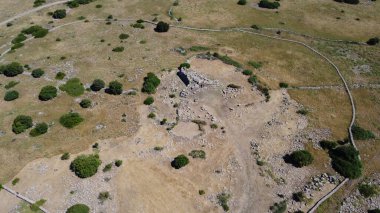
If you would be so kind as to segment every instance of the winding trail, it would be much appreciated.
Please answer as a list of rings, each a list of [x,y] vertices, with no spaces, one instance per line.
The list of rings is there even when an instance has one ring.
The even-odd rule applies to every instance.
[[[199,28],[184,26],[174,25],[170,25],[170,27],[180,29],[196,31],[201,32],[237,32],[249,34],[258,36],[274,40],[282,41],[295,44],[300,45],[308,49],[323,59],[331,65],[339,76],[342,82],[343,82],[344,88],[349,98],[351,104],[352,114],[351,121],[348,129],[350,140],[355,149],[358,150],[354,140],[352,132],[352,127],[354,124],[356,116],[356,110],[354,100],[349,87],[346,81],[338,67],[327,57],[312,47],[305,43],[300,41],[273,36],[253,31],[248,28],[241,28],[219,29]],[[344,185],[350,179],[346,178],[337,186],[331,191],[320,199],[308,212],[312,213],[326,200],[330,197]],[[72,25],[78,23],[85,22],[82,20],[64,24],[51,29],[48,31],[53,31],[65,26]],[[138,19],[119,19],[113,22],[135,21]],[[144,20],[144,22],[149,24],[156,25],[157,23],[155,22]],[[10,51],[10,48],[0,55],[0,59],[5,54]],[[57,4],[67,2],[66,0],[64,1],[56,2],[53,4]],[[105,21],[107,20],[101,19],[95,19],[92,21]],[[35,9],[43,9],[41,6]],[[44,5],[45,7],[52,6],[51,5]],[[34,38],[30,38],[25,41],[31,40]],[[0,25],[5,23],[8,21],[0,23]],[[14,20],[18,17],[13,17]],[[29,13],[23,13],[25,15]]]
[[[34,8],[18,14],[4,21],[0,22],[0,26],[4,25],[17,19],[25,16],[30,14],[44,9],[52,6],[69,2],[71,0],[62,0],[60,1],[54,2],[43,5],[39,7]]]

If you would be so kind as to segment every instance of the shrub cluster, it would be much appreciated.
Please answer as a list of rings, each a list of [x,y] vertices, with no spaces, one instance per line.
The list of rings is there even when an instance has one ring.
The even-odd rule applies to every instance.
[[[26,29],[24,29],[23,28],[22,33],[34,36],[36,38],[40,38],[45,37],[48,33],[49,32],[48,29],[46,29],[38,25],[34,25]]]
[[[79,96],[83,94],[85,90],[84,87],[79,78],[71,78],[64,84],[59,87],[60,89],[61,90],[66,92],[67,93],[71,96],[75,97]]]
[[[122,94],[123,90],[123,86],[120,82],[116,81],[112,81],[111,83],[110,81],[108,88],[106,89],[106,93],[113,95],[118,95]]]
[[[160,80],[155,74],[150,72],[150,73],[146,74],[148,75],[144,78],[143,89],[142,87],[142,92],[150,94],[154,94],[156,92],[156,88],[159,86],[161,81]]]
[[[77,157],[71,162],[70,167],[71,171],[73,171],[78,177],[83,178],[87,178],[92,176],[96,174],[99,166],[101,165],[101,160],[100,160],[98,155],[94,155],[93,154],[89,155],[81,155]]]
[[[99,79],[95,79],[90,87],[92,91],[96,91],[95,92],[99,91],[105,87],[105,82],[103,80]]]
[[[364,129],[357,125],[353,125],[352,128],[352,133],[355,140],[363,140],[374,139],[375,137],[375,136],[371,131],[367,130]]]
[[[24,70],[22,65],[20,63],[16,62],[12,62],[12,63],[0,66],[0,74],[4,74],[7,77],[13,77],[23,73]]]
[[[244,76],[245,75],[250,76],[253,74],[252,70],[249,70],[247,69],[242,72]]]
[[[248,65],[254,67],[256,69],[258,69],[262,67],[262,62],[250,61],[249,60]]]
[[[39,136],[46,133],[48,130],[48,125],[45,123],[44,122],[36,124],[35,128],[33,128],[30,132],[30,136],[34,137]]]
[[[258,5],[258,6],[262,8],[273,9],[278,9],[280,7],[280,3],[277,1],[271,2],[267,0],[261,0]]]
[[[176,157],[174,159],[171,163],[171,166],[176,169],[179,169],[185,166],[189,163],[189,160],[185,155],[181,154],[183,155],[179,155]]]
[[[48,85],[49,86],[44,86],[41,90],[39,94],[39,100],[43,101],[47,101],[52,99],[56,97],[57,95],[57,91],[56,87]]]
[[[111,170],[112,168],[112,163],[110,163],[104,166],[106,167],[103,168],[103,172],[107,172]]]
[[[61,9],[54,11],[52,17],[55,19],[62,19],[66,17],[66,10],[64,9]]]
[[[70,129],[78,125],[85,120],[77,113],[70,112],[60,117],[59,121],[61,125],[65,127]]]
[[[90,211],[90,209],[87,205],[83,204],[76,204],[72,206],[66,210],[66,213],[89,213]]]
[[[160,33],[163,32],[168,32],[170,27],[169,24],[161,21],[159,22],[158,22],[155,29],[154,29],[155,31]]]
[[[19,98],[19,93],[17,91],[13,90],[9,91],[8,90],[5,94],[4,99],[6,101],[12,101],[18,98]]]
[[[329,151],[329,154],[332,159],[332,167],[339,173],[343,176],[348,178],[353,179],[360,177],[362,173],[362,164],[360,160],[359,159],[359,153],[354,147],[350,145],[345,145],[347,146],[341,146],[336,148]]]
[[[295,151],[289,155],[285,155],[284,158],[285,162],[288,163],[292,164],[294,166],[300,168],[309,165],[313,162],[314,158],[313,157],[308,151],[304,150],[297,150],[299,151]]]
[[[30,116],[20,115],[15,118],[12,126],[12,130],[15,134],[19,134],[23,132],[27,129],[31,128],[33,126],[33,122],[31,117]]]
[[[40,69],[37,69],[33,70],[31,74],[33,76],[31,77],[38,78],[39,78],[44,75],[45,71],[44,73],[44,70],[43,70],[39,68]]]

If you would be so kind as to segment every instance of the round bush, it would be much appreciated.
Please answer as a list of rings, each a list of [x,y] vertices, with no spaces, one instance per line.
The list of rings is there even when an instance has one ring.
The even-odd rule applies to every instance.
[[[31,117],[30,116],[20,115],[15,118],[15,119],[12,126],[12,131],[17,134],[19,134],[23,132],[27,129],[31,128],[33,126],[33,122]]]
[[[77,113],[69,112],[71,113],[66,114],[62,116],[61,116],[59,121],[61,125],[65,127],[70,129],[78,125],[85,120]]]
[[[130,35],[126,34],[123,33],[119,35],[119,39],[124,40],[124,39],[128,39],[130,37],[128,36]]]
[[[47,101],[52,99],[56,97],[57,95],[57,88],[56,88],[53,86],[48,85],[48,86],[43,87],[40,92],[39,95],[39,100],[43,101]]]
[[[60,90],[64,91],[71,96],[75,97],[83,94],[85,90],[84,87],[79,78],[71,78],[64,84],[59,87],[60,89]]]
[[[83,108],[87,108],[91,107],[92,102],[90,102],[92,101],[88,99],[84,99],[80,102],[80,106]]]
[[[4,74],[7,77],[13,77],[23,73],[23,67],[20,63],[14,62],[11,63],[6,65],[0,66],[0,73]]]
[[[108,87],[106,92],[109,94],[115,95],[119,95],[122,94],[123,90],[123,86],[120,82],[116,81],[113,81],[109,83],[109,87]]]
[[[12,101],[18,98],[19,97],[19,93],[17,91],[13,90],[9,91],[7,91],[4,97],[4,100],[7,101]]]
[[[70,167],[71,171],[73,171],[76,175],[77,176],[81,178],[87,178],[92,176],[96,174],[99,166],[100,166],[101,162],[98,155],[94,155],[93,154],[89,155],[81,155],[77,157],[71,162]]]
[[[55,19],[62,19],[66,17],[66,10],[64,9],[61,9],[54,11],[52,17]]]
[[[31,77],[38,78],[39,78],[44,75],[45,72],[41,69],[37,69],[33,70],[31,74],[33,76]]]
[[[103,80],[99,79],[95,79],[90,87],[92,91],[96,91],[95,92],[99,91],[105,87],[105,82]]]
[[[168,32],[169,28],[169,24],[161,21],[156,25],[155,31],[160,33],[163,32]]]
[[[286,156],[287,160],[286,158],[287,163],[291,163],[294,166],[299,168],[305,166],[309,165],[313,162],[314,158],[313,157],[308,151],[304,150],[297,150],[299,151],[295,151],[288,156]]]
[[[76,204],[72,206],[68,209],[67,209],[66,213],[88,213],[90,212],[90,208],[87,205],[83,204]]]
[[[185,166],[189,163],[189,159],[184,155],[178,155],[178,156],[174,158],[175,159],[171,162],[171,166],[176,169],[179,169]]]
[[[154,103],[154,98],[150,96],[146,98],[143,103],[146,105],[150,105]]]
[[[43,122],[44,123],[40,123],[36,124],[35,128],[30,131],[30,136],[34,137],[44,134],[48,131],[48,126],[47,124]]]

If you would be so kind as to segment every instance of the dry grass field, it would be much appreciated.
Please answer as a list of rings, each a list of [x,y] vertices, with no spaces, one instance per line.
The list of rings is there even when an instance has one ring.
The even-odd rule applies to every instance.
[[[178,23],[167,15],[173,2],[160,0],[147,2],[139,0],[98,0],[92,3],[71,9],[64,5],[56,5],[15,20],[10,27],[0,25],[0,54],[12,46],[10,42],[24,29],[36,24],[52,30],[45,37],[26,41],[24,46],[0,57],[0,65],[16,61],[31,68],[22,74],[11,78],[0,75],[0,93],[3,97],[8,90],[17,90],[21,96],[12,102],[0,101],[0,181],[35,200],[47,198],[46,208],[54,212],[64,212],[69,206],[79,202],[87,204],[95,211],[118,212],[200,212],[223,212],[217,197],[222,192],[230,194],[229,205],[231,212],[265,212],[276,202],[287,199],[289,212],[301,209],[306,212],[318,199],[333,188],[334,184],[326,184],[305,204],[291,201],[292,193],[300,190],[314,177],[323,173],[336,174],[331,167],[329,155],[318,146],[318,139],[342,140],[348,137],[347,129],[351,120],[351,106],[341,80],[332,66],[319,56],[303,46],[240,32],[201,32],[171,27],[168,33],[156,33],[152,24],[143,22],[144,29],[130,27],[138,19],[164,21],[174,25],[217,29],[227,27],[249,27],[253,24],[263,27],[284,29],[317,37],[365,42],[368,38],[380,35],[380,4],[375,1],[363,1],[356,6],[328,0],[307,2],[298,0],[282,1],[278,12],[257,8],[257,0],[248,0],[244,7],[231,0],[202,0],[198,1],[180,0],[178,6],[173,6],[174,16],[183,18]],[[356,124],[375,133],[376,138],[380,135],[379,85],[380,81],[379,45],[373,46],[324,41],[283,33],[283,37],[302,41],[314,47],[329,58],[338,66],[352,91],[357,111]],[[358,184],[364,178],[379,172],[379,138],[367,141],[356,141],[364,164],[364,177],[351,182],[321,206],[319,212],[337,212],[343,198],[355,192]],[[124,93],[119,96],[87,90],[80,97],[73,97],[59,89],[57,98],[44,102],[37,99],[42,86],[51,85],[58,87],[71,78],[78,78],[87,89],[94,79],[102,79],[107,84],[115,79],[123,84]],[[80,154],[94,152],[90,145],[100,143],[99,153],[103,163],[94,177],[84,180],[78,179],[69,169],[69,161],[61,161],[60,156],[66,152],[73,153],[71,159]],[[219,84],[205,88],[185,98],[180,96],[180,91],[186,89],[174,73],[178,65],[187,61],[191,64],[191,70]],[[219,61],[198,59],[196,55],[208,51],[226,55],[254,73],[260,83],[270,88],[270,101],[265,103],[263,95],[248,83],[247,76],[242,75],[240,70]],[[32,116],[34,123],[45,122],[49,124],[48,133],[37,137],[29,137],[29,130],[21,134],[12,133],[12,121],[20,114]],[[296,168],[284,162],[283,155],[299,149],[307,149],[315,158],[313,164],[307,167]],[[161,81],[152,106],[144,106],[143,101],[148,96],[140,91],[147,72],[155,72]],[[179,154],[186,154],[195,149],[204,149],[207,154],[206,160],[190,158],[190,165],[178,171],[170,167],[170,161]],[[24,3],[5,0],[0,9],[0,21],[33,8],[33,2]],[[59,124],[59,118],[70,111],[77,112],[85,119],[74,129],[68,129]],[[0,204],[9,212],[18,208],[29,210],[28,204],[22,204],[2,190]],[[114,167],[110,173],[102,173],[102,167],[116,159],[125,161],[121,168]],[[103,205],[96,200],[100,189],[110,191],[112,198]],[[67,9],[67,17],[57,20],[46,13],[63,8]],[[29,73],[38,67],[46,71],[42,78],[33,78]],[[169,131],[159,122],[164,118],[177,125]],[[208,121],[204,132],[199,130],[193,119]],[[86,109],[80,107],[79,102],[86,98],[92,100],[93,105]],[[225,88],[231,83],[242,87],[230,94]],[[63,80],[54,79],[58,71],[67,74]],[[208,47],[203,51],[189,51],[192,46]],[[11,186],[10,181],[17,176],[21,181],[15,186]],[[11,81],[20,82],[11,89],[4,88]],[[193,112],[190,117],[180,116],[181,110]],[[280,89],[279,82],[289,83],[289,89]],[[301,109],[308,109],[307,116],[295,113]],[[259,69],[248,64],[253,61],[262,64]],[[146,118],[151,111],[157,114],[155,119]],[[121,33],[130,35],[128,39],[118,39]],[[208,126],[213,123],[219,124],[217,131]],[[125,47],[121,53],[112,50],[117,47]],[[178,48],[187,49],[186,54],[179,54]],[[263,31],[266,35],[276,35],[275,32]],[[153,147],[164,147],[163,151],[156,151]],[[89,189],[92,184],[97,185],[99,189]],[[253,151],[252,144],[256,144],[259,150]],[[206,195],[199,195],[199,190],[205,190]],[[298,87],[318,87],[313,90]],[[136,89],[137,95],[127,94]],[[266,162],[259,166],[257,160]],[[175,98],[169,98],[169,94],[175,94]]]

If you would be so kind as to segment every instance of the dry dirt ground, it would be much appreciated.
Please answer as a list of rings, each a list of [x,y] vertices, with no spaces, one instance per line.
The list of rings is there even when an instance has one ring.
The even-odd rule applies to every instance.
[[[290,199],[292,193],[299,190],[316,174],[312,167],[296,168],[284,163],[282,156],[286,153],[304,147],[303,141],[295,139],[307,125],[306,119],[294,112],[300,107],[297,103],[290,99],[285,90],[272,91],[270,101],[266,103],[263,96],[247,82],[246,77],[232,67],[221,62],[192,58],[190,62],[192,67],[191,71],[212,83],[191,90],[187,89],[173,71],[161,73],[162,85],[155,96],[156,102],[151,106],[138,106],[139,120],[139,130],[131,137],[121,137],[112,139],[93,141],[99,143],[100,149],[99,154],[103,163],[95,176],[87,179],[79,179],[69,169],[70,161],[61,161],[60,156],[38,159],[30,163],[16,175],[21,181],[15,186],[7,185],[35,200],[46,199],[45,207],[52,212],[63,212],[71,205],[77,203],[87,203],[94,212],[223,212],[215,197],[222,192],[230,194],[231,198],[228,203],[233,212],[266,212],[273,203],[282,200],[278,194]],[[190,157],[190,164],[179,170],[172,169],[169,162],[179,154],[187,155],[190,151],[200,149],[206,151],[206,159],[194,159]],[[19,201],[2,190],[0,204],[6,212],[14,212],[20,206]],[[101,172],[104,165],[117,159],[124,160],[120,168],[115,167],[109,172]],[[109,191],[112,198],[102,204],[97,200],[98,192]],[[334,185],[326,183],[321,192],[313,192],[315,200]],[[289,202],[290,209],[301,209],[306,210],[306,206]],[[201,130],[191,120],[201,120],[207,123]],[[225,86],[232,83],[241,86],[241,89],[229,89]],[[259,155],[261,160],[266,162],[264,166],[259,166],[255,163]],[[189,92],[185,98],[178,95],[183,89]],[[153,119],[146,118],[151,111],[158,115]],[[178,123],[171,131],[166,129],[176,122],[178,116]],[[159,125],[162,118],[168,118],[167,124]],[[212,129],[209,124],[218,124],[218,129]],[[204,190],[206,195],[199,195],[198,190]],[[158,146],[163,147],[162,151],[153,150]],[[169,98],[169,94],[176,94],[175,98]],[[90,153],[94,150],[88,149],[85,153]],[[172,107],[176,103],[180,105],[176,108]]]

